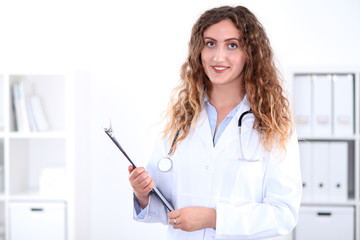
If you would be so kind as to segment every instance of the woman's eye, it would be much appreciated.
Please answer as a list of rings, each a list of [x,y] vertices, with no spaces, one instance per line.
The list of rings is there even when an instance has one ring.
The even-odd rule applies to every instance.
[[[215,45],[215,43],[210,41],[211,42],[207,42],[206,45],[209,47],[214,47]]]
[[[234,49],[237,48],[237,44],[233,43],[231,43],[228,45],[230,49]]]

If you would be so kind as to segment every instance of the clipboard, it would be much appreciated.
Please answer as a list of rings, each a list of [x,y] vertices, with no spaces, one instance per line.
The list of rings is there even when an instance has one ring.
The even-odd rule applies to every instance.
[[[110,123],[110,127],[104,129],[105,132],[113,142],[127,159],[135,169],[136,167],[136,166],[130,158],[125,151],[121,146],[113,135],[112,133],[113,131]],[[160,191],[155,185],[154,187],[151,191],[151,193],[155,194],[161,201],[168,211],[172,211],[174,210],[173,206],[169,203]]]

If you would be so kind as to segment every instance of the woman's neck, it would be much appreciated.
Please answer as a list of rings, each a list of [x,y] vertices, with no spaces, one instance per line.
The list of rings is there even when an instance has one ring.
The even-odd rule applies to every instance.
[[[218,86],[213,86],[213,88],[210,94],[209,99],[210,103],[219,111],[227,109],[232,109],[235,107],[241,102],[245,95],[241,88],[233,88],[235,87],[230,88],[226,86],[216,85]]]
[[[245,95],[243,89],[239,86],[218,85],[214,85],[209,95],[209,101],[212,106],[214,106],[217,112],[217,121],[215,129],[214,138],[215,136],[217,131],[220,124],[225,118],[232,109],[233,109],[241,102]]]

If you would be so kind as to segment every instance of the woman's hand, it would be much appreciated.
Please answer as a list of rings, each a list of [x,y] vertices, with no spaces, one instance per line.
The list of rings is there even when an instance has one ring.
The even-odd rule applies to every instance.
[[[216,228],[216,210],[211,208],[199,207],[186,207],[176,210],[172,211],[168,213],[169,220],[169,224],[173,226],[173,228],[178,229],[185,231],[193,231],[208,228]]]
[[[148,176],[148,172],[142,167],[134,168],[131,164],[128,168],[129,174],[129,179],[130,183],[134,190],[134,192],[139,202],[141,208],[145,208],[148,204],[149,200],[149,194],[152,189],[153,189],[154,185],[154,180],[150,177]]]

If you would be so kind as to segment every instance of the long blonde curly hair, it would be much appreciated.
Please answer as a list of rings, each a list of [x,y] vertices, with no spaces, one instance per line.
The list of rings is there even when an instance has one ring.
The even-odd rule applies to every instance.
[[[236,27],[240,32],[240,44],[246,55],[246,62],[243,69],[243,85],[255,119],[253,128],[259,132],[262,145],[266,150],[270,151],[274,145],[278,145],[281,149],[286,150],[285,146],[293,131],[293,123],[290,111],[289,102],[282,87],[280,74],[275,65],[274,60],[273,52],[268,38],[263,27],[252,12],[242,6],[233,7],[227,6],[211,9],[202,14],[193,27],[189,44],[189,49],[188,56],[181,69],[181,78],[179,86],[174,89],[166,117],[169,120],[164,130],[164,136],[168,136],[169,144],[176,138],[172,151],[174,152],[178,143],[186,137],[198,118],[200,112],[203,108],[203,101],[206,91],[211,93],[212,87],[211,83],[204,70],[201,59],[201,52],[204,46],[203,34],[206,29],[212,25],[227,19],[231,20]],[[181,133],[178,138],[179,131]]]

